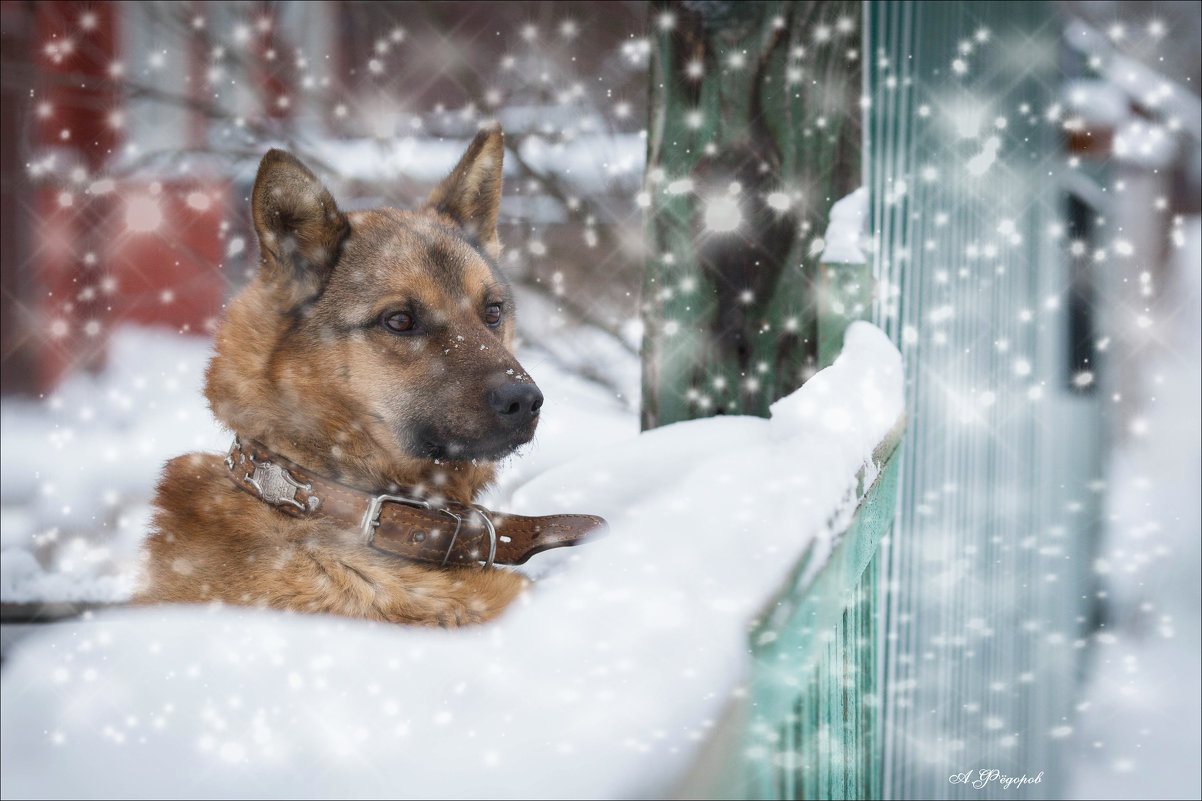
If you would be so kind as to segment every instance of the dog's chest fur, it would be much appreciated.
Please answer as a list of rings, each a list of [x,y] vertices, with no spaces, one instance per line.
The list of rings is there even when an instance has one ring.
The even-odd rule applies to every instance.
[[[232,485],[220,455],[192,454],[169,461],[159,486],[153,527],[155,532],[147,542],[145,586],[135,599],[139,603],[218,603],[344,615],[393,622],[454,626],[489,620],[503,610],[526,585],[523,578],[507,571],[456,567],[433,569],[381,553],[362,543],[360,533],[320,519],[300,520],[288,517]]]

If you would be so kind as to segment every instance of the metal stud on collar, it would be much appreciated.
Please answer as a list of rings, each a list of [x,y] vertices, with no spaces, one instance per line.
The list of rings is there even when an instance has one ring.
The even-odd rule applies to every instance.
[[[238,438],[236,434],[228,450],[224,461],[228,469],[232,471],[235,469],[234,454],[235,452],[240,450],[241,446]]]
[[[283,468],[271,462],[256,463],[252,457],[250,462],[254,467],[253,474],[249,473],[245,474],[243,479],[254,487],[262,500],[277,506],[288,504],[304,511],[308,508],[295,499],[297,489],[303,489],[307,492],[312,491],[312,484],[298,482]]]
[[[295,499],[298,488],[312,494],[313,484],[297,482],[286,469],[270,461],[258,462],[241,451],[241,443],[236,435],[224,460],[228,469],[234,472],[236,465],[233,454],[239,453],[238,464],[248,460],[254,468],[253,473],[245,473],[242,480],[253,487],[261,499],[275,506],[288,504],[302,511],[316,509],[321,500],[311,494],[308,507]]]

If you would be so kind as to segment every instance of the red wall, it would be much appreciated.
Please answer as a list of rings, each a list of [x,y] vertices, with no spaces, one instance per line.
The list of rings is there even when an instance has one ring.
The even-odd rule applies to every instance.
[[[19,143],[23,162],[6,181],[6,195],[22,202],[6,203],[4,231],[21,225],[22,254],[5,252],[5,316],[21,321],[5,328],[5,391],[49,391],[72,369],[102,369],[110,330],[122,324],[163,325],[185,333],[211,334],[225,294],[222,226],[229,210],[229,187],[225,176],[102,180],[121,142],[121,130],[110,123],[125,102],[110,71],[113,63],[120,60],[119,4],[80,2],[21,4],[4,2],[5,20],[19,19],[34,36],[19,58],[34,77],[33,96],[12,101],[23,103],[22,114],[31,123],[25,141]],[[41,176],[24,165],[54,153],[55,167]],[[10,365],[6,356],[19,350],[21,358]],[[21,292],[7,292],[10,282]]]

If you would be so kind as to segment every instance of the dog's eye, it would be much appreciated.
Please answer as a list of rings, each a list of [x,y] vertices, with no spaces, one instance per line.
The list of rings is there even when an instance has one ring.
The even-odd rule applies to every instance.
[[[502,308],[501,304],[491,304],[485,308],[484,315],[484,320],[488,326],[495,326],[500,323],[502,315]]]
[[[382,317],[382,324],[389,330],[396,333],[403,333],[411,331],[415,325],[414,317],[406,312],[386,312]]]

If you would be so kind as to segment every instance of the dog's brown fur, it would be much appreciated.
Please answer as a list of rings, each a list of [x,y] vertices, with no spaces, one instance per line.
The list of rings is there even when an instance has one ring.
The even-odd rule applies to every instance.
[[[503,149],[500,129],[482,130],[452,172],[417,212],[382,209],[343,215],[324,186],[296,158],[271,150],[261,162],[251,206],[261,252],[260,275],[233,300],[217,332],[216,353],[207,370],[206,396],[216,417],[232,430],[317,473],[364,490],[386,492],[402,488],[467,503],[494,477],[493,461],[532,437],[537,418],[519,430],[499,431],[485,393],[502,382],[530,382],[511,353],[514,337],[512,293],[495,265],[500,251],[496,228]],[[158,488],[144,584],[135,603],[223,602],[447,627],[488,620],[499,614],[527,586],[522,576],[500,569],[433,568],[379,552],[362,543],[357,531],[324,521],[292,519],[231,484],[220,456],[195,454],[170,462]],[[411,311],[424,328],[420,335],[397,335],[380,322],[395,310]],[[482,318],[482,308],[501,303],[502,321],[493,328]]]

